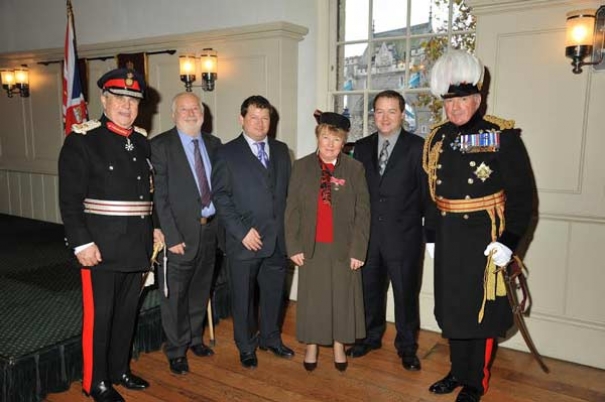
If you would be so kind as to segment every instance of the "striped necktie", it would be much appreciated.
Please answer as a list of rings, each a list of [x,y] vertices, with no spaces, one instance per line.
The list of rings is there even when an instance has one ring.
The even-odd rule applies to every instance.
[[[201,198],[202,207],[204,208],[210,205],[211,201],[211,192],[209,184],[206,176],[204,164],[201,155],[199,146],[199,142],[197,139],[193,139],[192,142],[194,146],[194,167],[196,176],[197,176]]]
[[[257,157],[266,169],[268,166],[268,156],[266,152],[265,151],[265,143],[263,142],[256,142],[255,144],[257,148]]]
[[[389,144],[389,140],[385,140],[381,149],[379,156],[378,164],[379,168],[379,174],[383,176],[385,169],[388,162],[389,154],[388,148]]]

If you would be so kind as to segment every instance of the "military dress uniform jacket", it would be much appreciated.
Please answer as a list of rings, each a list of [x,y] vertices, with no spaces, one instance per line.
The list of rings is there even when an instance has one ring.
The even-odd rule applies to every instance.
[[[107,128],[108,119],[104,116],[99,122],[92,121],[83,124],[81,128],[67,136],[59,157],[60,207],[68,244],[72,248],[92,242],[97,245],[101,253],[102,261],[92,268],[123,272],[143,271],[149,268],[149,260],[152,249],[152,215],[119,216],[85,213],[84,199],[119,201],[151,201],[151,179],[150,148],[144,130],[135,129],[128,138],[132,146],[130,150],[126,149],[127,141],[126,137],[116,134]]]
[[[514,251],[527,228],[532,214],[533,182],[528,156],[520,137],[520,130],[513,128],[514,122],[489,116],[481,117],[477,112],[466,125],[458,127],[448,121],[437,126],[426,140],[422,164],[428,173],[432,199],[438,204],[449,201],[472,201],[504,191],[504,210],[494,214],[492,219],[486,210],[471,212],[447,212],[443,207],[427,220],[427,225],[436,231],[435,276],[435,316],[446,338],[482,338],[502,336],[512,324],[511,310],[505,295],[486,302],[482,320],[477,319],[484,299],[484,276],[487,260],[483,253],[487,245],[494,240],[500,242]],[[492,139],[477,143],[480,132]]]

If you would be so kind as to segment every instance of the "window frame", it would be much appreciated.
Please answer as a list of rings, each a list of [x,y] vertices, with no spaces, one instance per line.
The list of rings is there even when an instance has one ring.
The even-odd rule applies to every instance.
[[[404,89],[393,88],[402,94],[407,101],[407,94],[430,94],[430,89],[426,87],[418,88],[409,88],[410,71],[409,67],[411,55],[411,44],[413,40],[418,39],[441,37],[447,38],[447,50],[452,49],[452,36],[476,34],[476,29],[458,30],[453,30],[453,19],[454,1],[450,0],[448,6],[448,12],[447,31],[434,33],[411,34],[411,7],[414,0],[407,0],[406,31],[405,35],[375,38],[372,34],[373,0],[368,0],[368,28],[367,39],[353,40],[338,40],[339,19],[339,0],[329,0],[329,36],[328,56],[330,68],[327,83],[328,84],[326,101],[330,110],[335,109],[336,97],[346,95],[363,95],[363,116],[362,138],[371,134],[368,130],[369,124],[369,118],[372,107],[368,102],[372,97],[385,89],[370,89],[372,77],[371,68],[368,69],[368,81],[364,89],[344,90],[337,89],[340,64],[338,58],[338,48],[345,45],[366,44],[370,49],[366,53],[366,62],[368,66],[372,66],[372,57],[374,53],[375,43],[381,43],[387,41],[406,41],[404,83]],[[428,133],[417,133],[422,136]],[[342,113],[341,109],[334,112]]]

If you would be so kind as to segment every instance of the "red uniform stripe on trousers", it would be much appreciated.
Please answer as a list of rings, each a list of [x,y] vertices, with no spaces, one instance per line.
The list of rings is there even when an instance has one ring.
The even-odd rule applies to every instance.
[[[489,385],[489,381],[491,373],[489,368],[493,352],[494,342],[495,338],[487,338],[486,341],[485,353],[484,357],[483,376],[482,382],[483,390],[483,394],[487,393]]]
[[[83,390],[90,393],[93,371],[93,342],[94,320],[94,297],[90,269],[81,269],[82,290],[83,302],[83,315],[82,342],[83,364]]]

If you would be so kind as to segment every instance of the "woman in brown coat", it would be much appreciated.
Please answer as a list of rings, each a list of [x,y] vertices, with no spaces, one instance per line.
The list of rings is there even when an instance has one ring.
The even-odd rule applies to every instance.
[[[357,339],[365,337],[364,311],[360,269],[366,256],[369,233],[369,198],[363,165],[347,155],[341,155],[350,123],[347,118],[339,114],[327,112],[320,114],[316,131],[318,151],[296,161],[293,166],[285,215],[286,243],[288,254],[293,262],[299,267],[297,313],[297,339],[307,344],[303,366],[310,372],[317,367],[318,345],[333,345],[335,367],[340,371],[345,371],[348,366],[343,344],[352,343]]]

